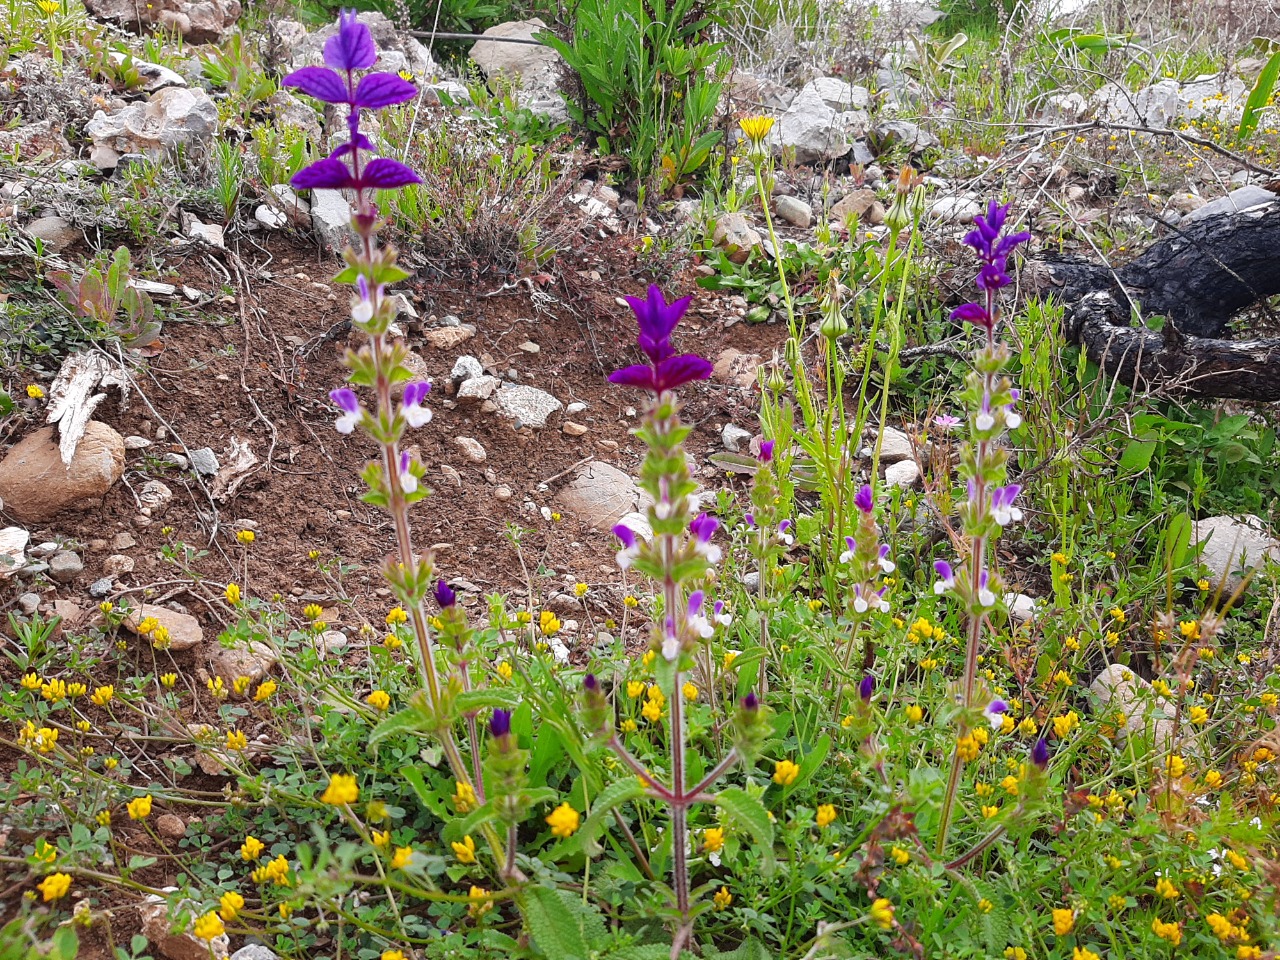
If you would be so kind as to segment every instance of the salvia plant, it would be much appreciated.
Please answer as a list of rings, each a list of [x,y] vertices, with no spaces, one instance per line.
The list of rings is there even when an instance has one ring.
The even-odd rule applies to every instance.
[[[953,597],[962,605],[968,624],[959,702],[958,732],[936,844],[939,855],[944,851],[963,765],[972,758],[973,742],[970,731],[985,722],[977,714],[977,665],[986,620],[1003,602],[1003,587],[988,562],[988,549],[1002,528],[1021,519],[1022,513],[1016,502],[1021,489],[1018,484],[1006,484],[1008,454],[1000,442],[1007,431],[1022,424],[1016,409],[1019,392],[1005,372],[1012,353],[997,334],[1001,318],[999,292],[1011,283],[1006,261],[1017,246],[1031,239],[1028,232],[1004,234],[1009,207],[992,201],[986,214],[977,216],[963,242],[974,250],[982,262],[975,283],[983,295],[981,302],[966,303],[952,311],[952,319],[971,324],[981,332],[973,357],[973,366],[960,397],[966,408],[969,439],[960,452],[959,472],[967,487],[967,497],[958,508],[969,555],[956,565],[944,560],[934,562],[938,578],[934,592]],[[958,427],[961,421],[953,415],[942,414],[939,425],[947,428]],[[987,706],[988,715],[1006,710],[998,699]]]

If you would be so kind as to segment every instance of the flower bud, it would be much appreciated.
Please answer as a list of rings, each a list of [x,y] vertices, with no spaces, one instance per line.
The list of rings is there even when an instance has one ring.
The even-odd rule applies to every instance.
[[[874,678],[871,674],[867,674],[860,683],[859,688],[859,696],[864,704],[869,704],[872,698],[874,692],[875,684]]]
[[[434,596],[438,604],[442,609],[446,609],[455,605],[456,601],[456,594],[448,585],[445,580],[439,580],[434,590]]]

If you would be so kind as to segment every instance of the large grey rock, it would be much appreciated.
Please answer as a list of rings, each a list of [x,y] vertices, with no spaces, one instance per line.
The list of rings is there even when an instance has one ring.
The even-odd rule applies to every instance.
[[[546,391],[527,385],[504,384],[496,393],[495,398],[499,411],[516,425],[536,429],[542,429],[546,427],[550,418],[563,409],[563,404]]]
[[[793,153],[797,163],[810,164],[835,159],[849,153],[853,142],[865,134],[868,124],[868,116],[864,109],[839,110],[831,106],[823,94],[832,92],[820,86],[815,86],[815,81],[802,89],[790,106],[777,120],[765,141],[777,156]]]
[[[1175,706],[1158,695],[1150,684],[1121,664],[1112,664],[1104,669],[1090,686],[1090,691],[1098,700],[1102,708],[1100,712],[1108,724],[1115,723],[1123,737],[1146,733],[1152,737],[1152,746],[1157,756],[1172,751],[1176,745],[1174,731]]]
[[[49,560],[49,575],[56,581],[63,584],[71,583],[84,569],[84,564],[79,555],[72,551],[64,550],[54,554]]]
[[[887,465],[884,470],[885,482],[890,486],[895,486],[904,489],[909,489],[916,485],[920,479],[920,468],[914,460],[905,460]]]
[[[728,252],[729,258],[733,263],[744,263],[752,251],[761,247],[762,237],[752,226],[744,214],[737,212],[724,214],[718,218],[716,228],[713,234],[713,242]]]
[[[327,250],[337,253],[346,248],[354,235],[351,226],[351,205],[341,190],[318,189],[311,192],[311,218],[317,237]]]
[[[1277,195],[1257,185],[1247,185],[1234,190],[1224,196],[1204,204],[1187,214],[1185,220],[1190,223],[1212,217],[1234,213],[1260,204],[1273,202],[1277,200]]]
[[[938,138],[915,123],[903,120],[890,120],[876,124],[875,134],[881,146],[902,145],[912,152],[916,152],[940,145]]]
[[[864,188],[850,192],[831,207],[830,215],[833,220],[842,223],[851,216],[856,216],[860,222],[875,225],[884,222],[886,215],[885,207],[880,201],[873,190]]]
[[[407,33],[398,29],[386,16],[376,12],[360,12],[357,17],[358,21],[368,26],[378,51],[378,59],[373,69],[393,72],[408,71],[418,79],[428,79],[438,72],[438,67],[427,48]],[[311,65],[324,65],[323,48],[326,41],[337,33],[337,23],[331,23],[321,30],[308,34],[295,45],[292,60],[294,68]]]
[[[870,104],[870,93],[866,88],[835,77],[821,77],[810,81],[801,91],[801,96],[807,92],[821,100],[829,107],[837,111],[866,110]]]
[[[61,216],[54,215],[39,218],[27,226],[26,233],[34,239],[41,241],[47,251],[57,253],[77,242],[81,235],[79,230]]]
[[[1255,516],[1246,516],[1239,519],[1227,516],[1216,516],[1197,521],[1195,528],[1196,542],[1204,542],[1200,555],[1200,562],[1209,570],[1212,589],[1233,592],[1241,585],[1243,574],[1258,567],[1266,560],[1280,563],[1280,545],[1271,534],[1265,522]]]
[[[779,195],[774,200],[774,204],[777,215],[782,219],[801,229],[807,229],[812,223],[812,209],[808,204],[798,198],[786,195]]]
[[[1156,128],[1166,128],[1176,119],[1190,120],[1205,117],[1227,123],[1238,122],[1248,92],[1243,82],[1231,74],[1211,75],[1202,76],[1183,84],[1173,79],[1165,79],[1132,93],[1115,83],[1104,85],[1094,94],[1092,102],[1105,119],[1117,122],[1144,124]]]
[[[517,96],[522,105],[556,97],[558,88],[558,75],[561,58],[556,51],[546,45],[520,44],[481,40],[473,45],[469,53],[470,59],[480,67],[490,81],[517,80],[520,85]],[[537,33],[546,29],[546,25],[539,17],[526,20],[505,22],[486,29],[482,36],[532,40]]]
[[[975,216],[982,212],[982,205],[973,198],[961,196],[940,197],[929,206],[928,213],[931,218],[957,223],[966,224],[972,222]]]
[[[639,500],[639,491],[634,481],[628,474],[609,464],[601,462],[590,462],[579,467],[572,480],[561,492],[558,499],[565,511],[598,530],[609,530],[625,516],[636,511]]]
[[[90,420],[69,465],[63,464],[52,426],[39,429],[26,437],[12,448],[0,463],[0,496],[8,512],[25,523],[49,521],[65,510],[82,510],[96,505],[123,473],[125,456],[123,439],[111,426]]]
[[[158,91],[147,102],[134,102],[111,116],[100,110],[84,129],[95,145],[90,158],[99,169],[114,169],[123,154],[140,154],[153,158],[160,158],[168,151],[180,147],[193,151],[205,151],[212,143],[218,130],[218,108],[204,90],[171,87]]]
[[[203,639],[203,630],[198,620],[194,616],[157,605],[144,603],[132,609],[129,615],[122,622],[123,626],[132,633],[137,634],[140,624],[148,618],[155,619],[168,633],[169,650],[176,652],[185,651],[198,645]]]
[[[91,14],[100,19],[108,20],[141,32],[149,32],[151,27],[160,26],[176,32],[192,43],[218,42],[234,25],[242,12],[239,0],[150,0],[146,3],[138,3],[133,0],[87,0],[85,6]]]
[[[459,388],[455,399],[459,404],[468,403],[481,403],[490,399],[501,385],[502,381],[498,378],[484,375],[469,378],[462,382]]]

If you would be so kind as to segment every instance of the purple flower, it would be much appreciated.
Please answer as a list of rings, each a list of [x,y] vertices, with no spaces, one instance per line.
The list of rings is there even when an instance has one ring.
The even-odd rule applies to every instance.
[[[1000,237],[1007,218],[1009,205],[1000,206],[993,200],[989,205],[987,214],[975,217],[973,230],[965,236],[963,242],[974,249],[984,262],[976,279],[977,287],[989,291],[1001,288],[1012,282],[1007,272],[1007,258],[1018,245],[1030,240],[1030,233],[1024,232]],[[963,316],[968,322],[981,323],[989,330],[995,319],[987,316],[985,323],[975,317]],[[978,307],[979,312],[985,315],[986,311]]]
[[[774,453],[775,444],[775,440],[766,440],[761,442],[760,447],[760,451],[758,457],[759,463],[768,463],[772,461]]]
[[[330,392],[330,398],[343,412],[335,423],[335,429],[342,434],[350,434],[362,419],[362,413],[357,396],[351,389],[343,387]]]
[[[992,492],[991,499],[991,507],[993,519],[1002,528],[1010,523],[1020,521],[1023,517],[1023,512],[1014,502],[1020,491],[1021,487],[1017,484],[1011,484],[1004,487],[995,488]]]
[[[312,66],[301,68],[285,77],[283,83],[319,100],[348,106],[349,142],[322,159],[299,171],[290,181],[296,189],[392,189],[421,181],[413,171],[399,162],[384,158],[371,160],[361,168],[357,151],[372,151],[372,144],[359,130],[360,110],[377,110],[412,99],[417,93],[416,87],[396,74],[387,72],[369,73],[356,80],[352,71],[368,69],[376,62],[377,52],[368,27],[359,22],[354,11],[345,9],[339,15],[338,32],[325,43],[324,56],[327,67]],[[348,167],[342,158],[352,153],[352,166]]]
[[[755,519],[752,513],[749,512],[744,515],[744,521],[748,528],[755,529]]]
[[[746,696],[742,698],[741,703],[742,708],[749,713],[753,713],[759,709],[759,701],[754,692],[750,692]]]
[[[445,580],[439,579],[433,591],[436,602],[442,609],[446,609],[455,605],[456,601],[456,594],[449,586]]]
[[[670,343],[670,336],[691,301],[692,297],[686,297],[668,304],[657,285],[651,285],[646,299],[631,297],[625,298],[635,315],[639,326],[637,345],[650,361],[650,365],[634,365],[616,371],[609,376],[609,380],[616,384],[641,388],[660,394],[696,380],[708,379],[713,367],[706,359],[693,354],[675,355]]]
[[[960,418],[949,414],[939,414],[934,419],[934,424],[945,431],[949,431],[957,426],[962,422]]]
[[[880,548],[877,563],[883,573],[893,573],[896,569],[896,565],[889,557],[890,549],[888,544],[882,544]]]
[[[732,615],[726,612],[725,602],[718,600],[713,604],[713,621],[723,626],[729,626],[732,622]]]
[[[934,561],[934,568],[939,579],[934,585],[934,593],[940,595],[955,587],[955,580],[953,568],[947,561],[941,560]]]
[[[859,490],[855,497],[854,505],[865,514],[869,514],[873,511],[874,505],[873,495],[870,485],[864,484]]]
[[[839,563],[848,563],[853,560],[856,552],[856,541],[854,537],[846,535],[844,539],[847,547],[846,551],[842,552],[839,558]]]
[[[402,401],[401,414],[410,428],[418,428],[430,422],[432,418],[432,411],[420,405],[431,389],[431,384],[428,380],[408,384],[404,389]]]
[[[1046,739],[1040,738],[1033,747],[1031,757],[1034,765],[1043,771],[1047,768],[1049,760],[1049,748]]]
[[[711,363],[693,353],[667,357],[651,366],[640,364],[620,369],[609,375],[609,381],[619,385],[635,387],[648,390],[656,394],[675,389],[689,382],[708,379],[713,369]]]
[[[623,549],[618,552],[616,559],[620,569],[627,569],[640,554],[640,544],[634,531],[623,524],[617,524],[612,528],[612,532],[622,543]]]
[[[981,573],[979,578],[977,596],[980,607],[993,607],[996,602],[996,597],[993,591],[989,588],[990,576],[989,571],[984,569]]]
[[[674,352],[669,343],[670,335],[687,309],[693,297],[687,296],[668,304],[660,288],[656,284],[649,287],[647,298],[643,300],[629,296],[624,298],[635,314],[640,330],[636,343],[655,365],[672,356]]]
[[[289,182],[296,189],[347,189],[359,191],[370,189],[393,189],[422,182],[418,175],[405,165],[387,158],[377,158],[366,163],[357,175],[353,174],[351,168],[335,153],[300,170]]]
[[[976,303],[966,303],[954,309],[950,315],[950,319],[970,323],[988,330],[993,326],[994,320],[984,307]]]
[[[794,543],[794,537],[788,533],[792,525],[792,521],[788,519],[782,521],[778,527],[778,537],[782,543],[789,546]]]
[[[511,711],[500,708],[495,708],[491,717],[489,725],[489,730],[492,737],[499,738],[505,738],[510,734],[511,726]]]
[[[399,481],[402,491],[407,494],[411,494],[417,491],[419,484],[418,477],[412,472],[413,460],[408,451],[401,452],[399,467]]]
[[[599,682],[593,673],[587,673],[584,677],[583,682],[583,686],[586,691],[590,693],[594,693],[599,691]]]
[[[702,613],[705,597],[704,590],[695,590],[690,595],[688,599],[686,622],[689,631],[705,639],[710,638],[714,633],[714,628],[709,620]],[[674,659],[672,656],[667,659]]]
[[[1003,725],[1003,716],[1010,707],[1005,701],[998,699],[993,699],[984,710],[984,714],[991,726],[993,730],[999,730]]]
[[[694,537],[693,545],[696,552],[704,556],[712,564],[718,563],[721,557],[721,549],[710,542],[719,525],[716,519],[703,512],[698,515],[690,524],[689,531]]]
[[[863,703],[869,703],[873,696],[875,685],[874,677],[868,673],[862,679],[859,686],[859,695]]]

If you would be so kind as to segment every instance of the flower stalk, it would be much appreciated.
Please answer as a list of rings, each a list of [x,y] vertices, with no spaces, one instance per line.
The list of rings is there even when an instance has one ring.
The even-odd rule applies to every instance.
[[[982,261],[975,283],[982,292],[984,301],[965,304],[953,311],[950,318],[972,324],[983,331],[962,396],[968,411],[969,439],[961,451],[959,471],[967,486],[967,499],[959,506],[963,532],[970,542],[967,562],[956,567],[941,559],[934,564],[939,578],[934,588],[939,595],[951,594],[960,602],[968,620],[964,665],[960,693],[960,724],[936,840],[936,852],[940,857],[944,852],[971,727],[975,724],[977,662],[986,618],[1002,603],[1000,578],[987,566],[987,548],[1003,527],[1022,519],[1016,500],[1021,488],[1018,484],[1005,485],[1008,455],[998,443],[1006,431],[1020,426],[1021,418],[1015,409],[1019,394],[1003,371],[1010,359],[1009,347],[996,336],[1000,317],[999,291],[1012,282],[1007,271],[1007,259],[1017,246],[1031,238],[1026,231],[1002,236],[1010,207],[991,202],[986,214],[975,217],[975,227],[964,239]]]

